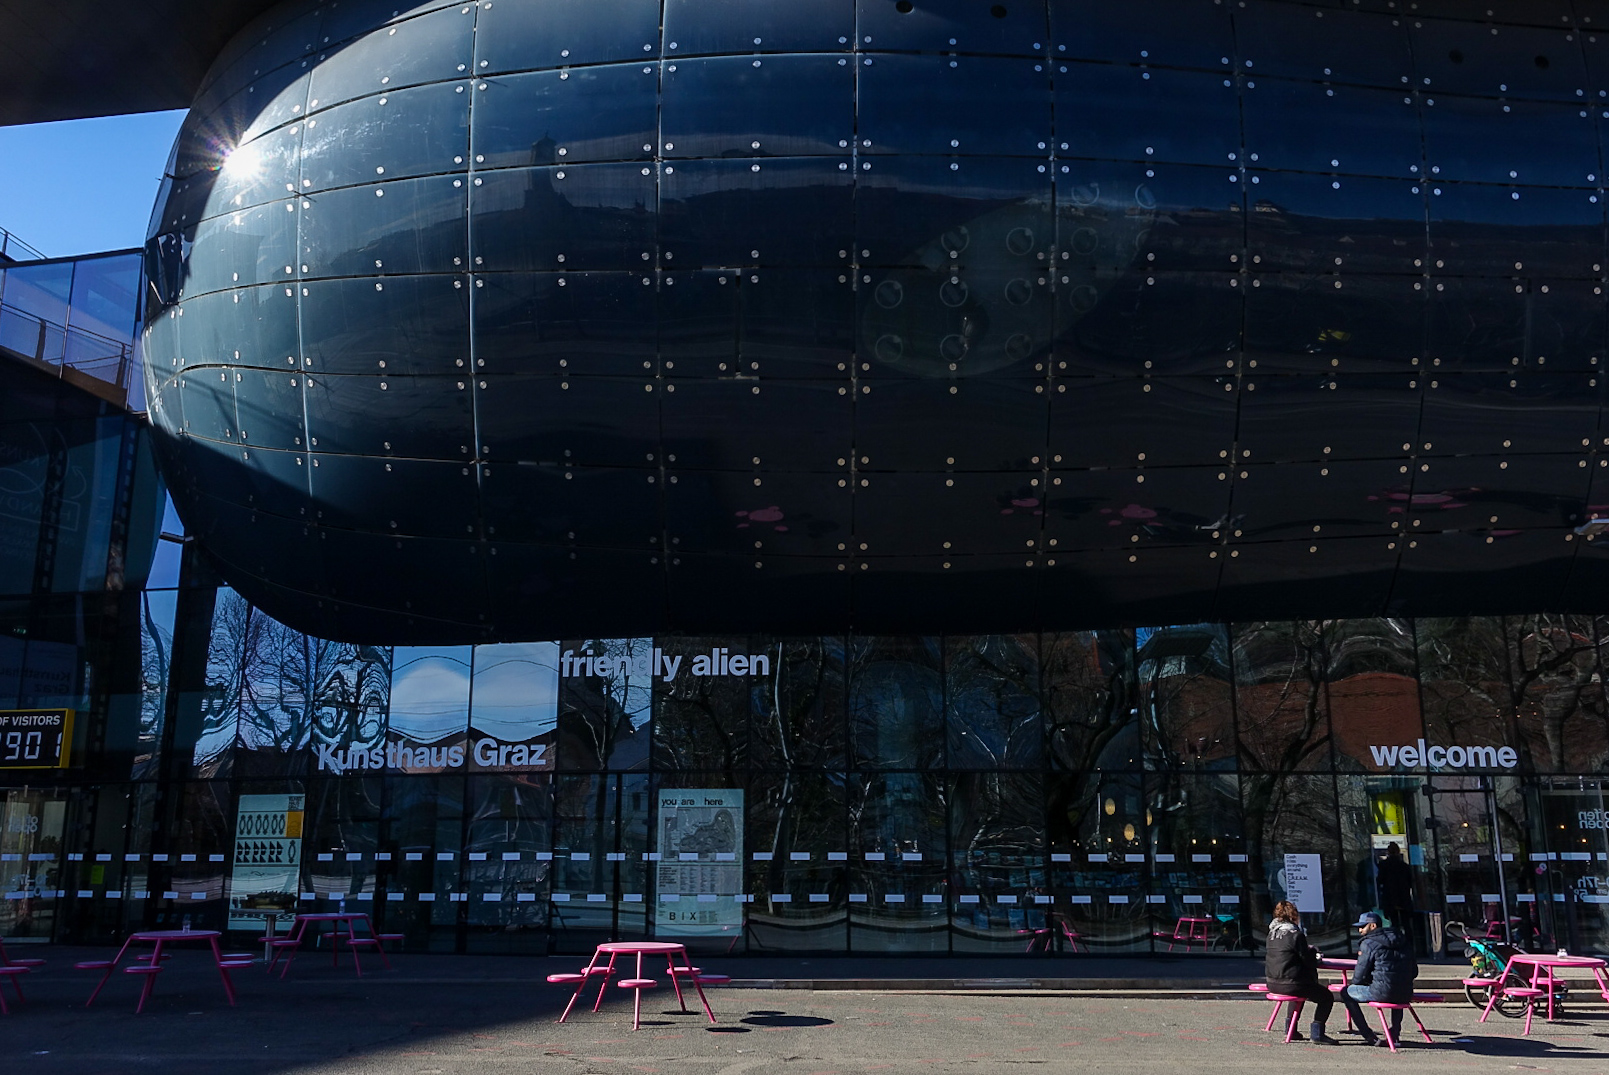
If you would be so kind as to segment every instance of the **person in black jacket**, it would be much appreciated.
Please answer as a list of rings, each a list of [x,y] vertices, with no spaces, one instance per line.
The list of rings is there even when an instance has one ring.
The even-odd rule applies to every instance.
[[[1381,915],[1366,911],[1355,924],[1361,935],[1358,959],[1350,984],[1340,995],[1354,1023],[1369,1045],[1385,1045],[1372,1029],[1360,1002],[1372,1001],[1407,1003],[1412,1001],[1418,969],[1411,940],[1404,930],[1383,926]],[[1392,1037],[1400,1037],[1403,1011],[1395,1008],[1391,1013]]]
[[[1313,1005],[1312,1018],[1309,1031],[1309,1041],[1321,1044],[1339,1044],[1325,1034],[1325,1025],[1333,1006],[1333,995],[1318,979],[1319,952],[1310,945],[1300,926],[1297,909],[1289,901],[1281,901],[1275,906],[1274,915],[1268,931],[1265,969],[1266,981],[1270,993],[1301,997]]]

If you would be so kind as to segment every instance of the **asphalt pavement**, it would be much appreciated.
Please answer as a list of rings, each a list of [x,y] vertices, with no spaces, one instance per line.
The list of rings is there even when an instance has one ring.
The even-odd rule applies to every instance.
[[[1174,1067],[1193,1072],[1398,1071],[1415,1064],[1486,1070],[1609,1071],[1609,1009],[1594,991],[1579,990],[1554,1024],[1538,1021],[1530,1037],[1520,1037],[1522,1021],[1493,1016],[1487,1024],[1459,994],[1420,1009],[1436,1043],[1410,1042],[1397,1057],[1344,1032],[1339,1008],[1329,1027],[1341,1046],[1288,1045],[1267,1031],[1268,1004],[1208,972],[1191,988],[1058,989],[1022,987],[1026,976],[976,973],[996,965],[957,960],[925,961],[938,985],[901,988],[845,977],[855,988],[835,988],[827,976],[746,980],[812,982],[809,988],[719,988],[708,991],[718,1020],[712,1025],[694,1003],[683,1014],[668,987],[645,994],[642,1030],[632,1031],[629,992],[610,988],[598,1013],[587,1003],[563,1025],[555,1022],[570,990],[545,983],[545,973],[579,961],[394,955],[395,970],[372,969],[359,979],[345,958],[337,969],[324,957],[298,959],[289,979],[266,976],[259,966],[234,972],[240,1004],[229,1008],[214,970],[201,951],[175,951],[144,1014],[133,1014],[138,980],[117,975],[91,1009],[84,1004],[97,975],[71,967],[91,952],[51,948],[41,952],[51,963],[24,983],[29,999],[0,1020],[0,1069],[11,1075],[130,1075],[225,1072],[236,1075],[496,1075],[508,1072],[654,1072],[724,1075],[741,1073],[992,1072],[1023,1064],[1049,1070],[1153,1073]],[[799,973],[836,960],[795,960],[780,968]],[[1242,981],[1257,977],[1259,963],[1238,960]],[[718,968],[743,980],[747,960]],[[1191,971],[1216,970],[1186,961]]]

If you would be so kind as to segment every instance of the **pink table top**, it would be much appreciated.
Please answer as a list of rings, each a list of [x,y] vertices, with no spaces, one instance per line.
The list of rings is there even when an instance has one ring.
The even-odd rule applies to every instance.
[[[1349,958],[1321,957],[1320,962],[1322,966],[1337,968],[1355,968],[1358,959]]]
[[[632,954],[639,953],[646,954],[683,952],[686,947],[682,944],[669,942],[643,941],[630,942],[626,941],[600,943],[596,946],[598,952],[622,954]]]
[[[1212,923],[1215,919],[1202,917],[1180,917],[1178,920],[1179,923],[1194,923],[1198,924],[1203,923]]]
[[[159,930],[155,931],[142,931],[131,934],[131,939],[143,941],[176,940],[196,939],[200,940],[217,938],[221,936],[221,932],[206,930]]]
[[[1519,953],[1509,958],[1510,964],[1521,963],[1529,965],[1556,968],[1569,968],[1602,969],[1609,968],[1609,961],[1598,957],[1567,955],[1563,956],[1543,954]]]

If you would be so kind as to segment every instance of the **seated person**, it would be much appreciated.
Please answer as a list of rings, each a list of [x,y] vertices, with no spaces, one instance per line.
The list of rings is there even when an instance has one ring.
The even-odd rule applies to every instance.
[[[1265,972],[1269,993],[1300,997],[1313,1005],[1309,1036],[1310,1041],[1321,1044],[1339,1044],[1325,1034],[1325,1025],[1333,1006],[1333,995],[1318,979],[1319,952],[1311,946],[1299,923],[1299,915],[1294,905],[1288,901],[1281,901],[1275,906],[1273,919],[1268,930]]]
[[[1404,930],[1383,926],[1381,915],[1366,911],[1355,924],[1361,936],[1358,959],[1350,984],[1340,997],[1367,1045],[1386,1045],[1373,1030],[1363,1011],[1361,1002],[1374,1001],[1397,1003],[1412,1002],[1418,969],[1411,940]],[[1395,1008],[1391,1013],[1391,1031],[1394,1039],[1400,1036],[1403,1011]]]

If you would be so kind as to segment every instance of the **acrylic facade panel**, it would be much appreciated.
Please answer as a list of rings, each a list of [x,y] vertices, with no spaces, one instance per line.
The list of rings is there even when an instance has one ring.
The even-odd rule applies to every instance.
[[[1206,0],[1157,7],[1088,0],[996,5],[820,0],[786,12],[744,0],[707,4],[418,5],[393,11],[293,3],[228,49],[195,105],[148,243],[151,412],[179,510],[227,577],[282,622],[326,635],[371,628],[380,642],[468,644],[675,626],[693,633],[1090,630],[1168,620],[1511,611],[1566,591],[1598,459],[1605,233],[1596,45],[1515,5],[1488,18],[1441,6],[1413,17],[1258,0],[1232,10]],[[450,565],[402,593],[359,567],[429,549]],[[271,571],[275,540],[316,551],[303,569]]]

